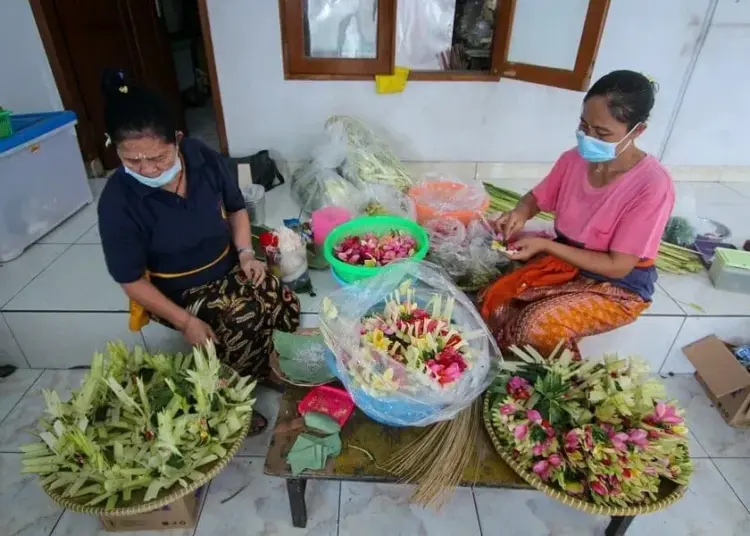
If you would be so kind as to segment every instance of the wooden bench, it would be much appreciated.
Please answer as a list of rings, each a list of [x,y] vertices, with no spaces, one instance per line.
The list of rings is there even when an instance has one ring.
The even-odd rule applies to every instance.
[[[286,479],[293,525],[300,528],[306,527],[307,519],[305,496],[306,482],[310,479],[380,483],[398,483],[397,478],[381,469],[363,452],[348,446],[355,446],[366,450],[379,462],[383,462],[405,445],[412,441],[420,434],[421,430],[414,428],[390,428],[372,421],[357,409],[341,431],[342,449],[340,456],[329,460],[325,468],[319,471],[307,471],[297,476],[292,475],[285,458],[299,434],[306,429],[296,406],[309,389],[287,387],[281,400],[269,450],[265,462],[265,474]],[[530,490],[534,489],[512,470],[495,451],[486,433],[480,433],[481,438],[477,446],[478,462],[470,465],[465,472],[462,486],[475,487]],[[623,536],[634,517],[613,517],[606,530],[606,536]]]

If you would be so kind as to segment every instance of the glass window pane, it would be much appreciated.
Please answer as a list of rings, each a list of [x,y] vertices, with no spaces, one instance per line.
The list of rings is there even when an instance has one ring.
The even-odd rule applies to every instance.
[[[570,70],[574,68],[590,0],[517,0],[516,5],[508,56],[510,62]],[[556,21],[551,25],[549,21]]]
[[[491,65],[491,52],[495,23],[495,14],[498,0],[430,0],[402,1],[397,2],[396,64],[413,70],[436,71],[440,70],[489,72]]]
[[[378,0],[305,0],[304,7],[306,38],[306,53],[309,57],[323,58],[373,59],[377,57],[377,14]]]

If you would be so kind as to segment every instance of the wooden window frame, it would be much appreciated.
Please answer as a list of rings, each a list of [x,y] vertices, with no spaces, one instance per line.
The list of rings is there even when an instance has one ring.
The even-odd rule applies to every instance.
[[[506,78],[583,92],[589,86],[609,6],[611,0],[590,0],[573,70],[510,62],[508,56],[517,0],[499,0],[492,46],[490,71],[484,72],[458,71],[410,71],[409,81],[457,81],[496,82],[502,78]],[[418,1],[414,0],[380,0],[378,18],[378,53],[376,59],[310,58],[305,56],[302,0],[279,0],[285,80],[370,80],[377,74],[388,74],[393,72],[395,60],[395,40],[397,1]]]
[[[390,74],[394,69],[396,0],[380,0],[378,5],[377,44],[377,53],[375,59],[317,58],[307,56],[305,52],[305,36],[303,0],[279,0],[284,70],[286,79],[329,80],[344,80],[371,79],[378,74]]]

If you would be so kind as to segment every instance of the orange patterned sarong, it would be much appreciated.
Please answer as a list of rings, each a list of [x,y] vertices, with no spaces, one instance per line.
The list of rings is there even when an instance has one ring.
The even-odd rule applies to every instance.
[[[505,276],[484,291],[480,297],[482,315],[496,338],[501,349],[517,346],[531,345],[544,355],[548,354],[563,340],[564,346],[580,356],[577,344],[581,338],[606,332],[633,322],[650,304],[635,293],[606,282],[601,282],[580,275],[575,267],[552,257],[542,257]]]

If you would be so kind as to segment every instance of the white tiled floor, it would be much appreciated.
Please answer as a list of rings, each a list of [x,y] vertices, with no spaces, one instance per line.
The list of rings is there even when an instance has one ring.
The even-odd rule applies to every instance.
[[[0,513],[4,534],[44,535],[101,534],[94,519],[60,510],[46,498],[33,478],[19,476],[19,446],[30,439],[24,432],[43,411],[42,388],[54,388],[63,393],[78,386],[82,371],[58,370],[89,363],[91,354],[112,339],[123,339],[128,345],[145,344],[150,350],[186,350],[179,334],[151,324],[138,334],[127,331],[126,299],[107,275],[100,249],[94,205],[88,206],[13,262],[0,266],[0,362],[25,367],[0,382]],[[582,514],[558,504],[537,493],[488,490],[460,490],[439,515],[407,505],[408,489],[403,487],[332,483],[311,485],[307,493],[310,521],[307,532],[291,527],[284,482],[262,475],[263,459],[271,434],[249,439],[232,465],[210,484],[198,529],[174,534],[274,534],[353,535],[382,534],[427,535],[457,534],[578,535],[601,534],[607,520]],[[750,433],[726,426],[691,375],[665,379],[671,394],[686,408],[693,435],[691,450],[698,468],[687,497],[665,512],[637,519],[628,535],[750,535]],[[643,356],[657,372],[692,373],[681,347],[711,332],[733,342],[750,342],[750,298],[714,290],[704,273],[690,276],[662,276],[652,306],[635,324],[583,341],[582,348],[586,356],[615,351]],[[678,185],[678,192],[695,194],[700,212],[730,225],[739,244],[750,236],[746,213],[750,203],[750,187],[744,184],[691,183]],[[413,163],[409,169],[418,174],[432,171],[449,176],[499,176],[493,165]],[[278,227],[283,219],[299,215],[286,186],[274,189],[266,199],[267,224]],[[317,297],[302,296],[303,326],[316,326],[320,299],[336,287],[327,272],[312,273]],[[259,389],[258,409],[267,416],[275,415],[279,394]],[[533,186],[534,180],[515,178],[490,180],[497,185],[523,192]],[[95,195],[100,194],[104,181],[91,182]],[[221,502],[247,484],[243,491],[229,502]]]

